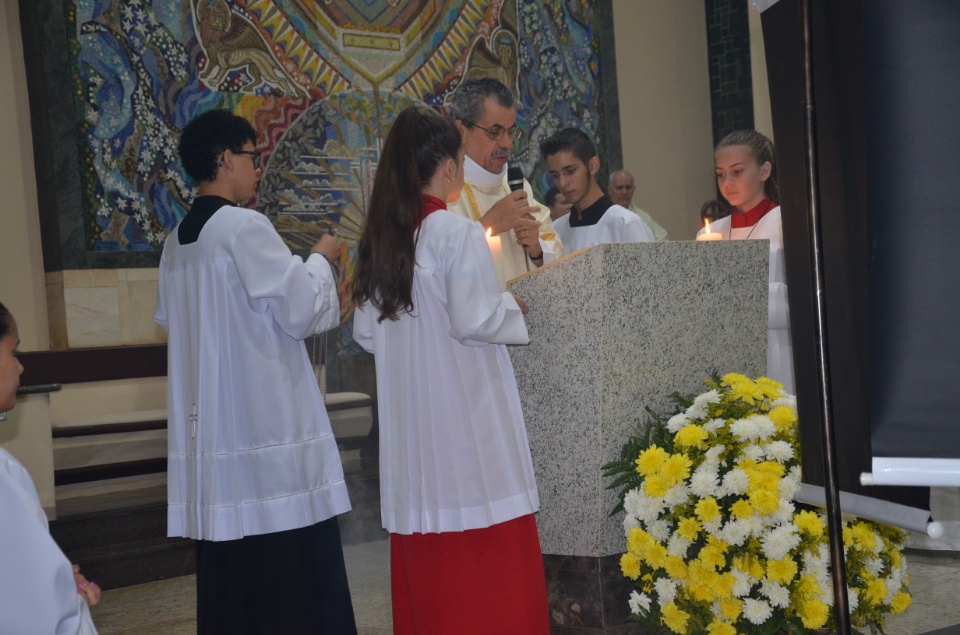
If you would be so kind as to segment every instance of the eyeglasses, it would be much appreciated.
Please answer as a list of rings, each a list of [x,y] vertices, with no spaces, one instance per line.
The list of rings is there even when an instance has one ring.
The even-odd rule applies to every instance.
[[[493,140],[500,140],[506,133],[513,141],[522,137],[522,130],[515,125],[509,128],[505,128],[498,124],[489,129],[473,123],[473,126],[482,130]]]
[[[240,154],[251,155],[253,158],[253,166],[255,170],[261,167],[261,151],[252,151],[240,150],[238,151],[233,151],[234,154]]]

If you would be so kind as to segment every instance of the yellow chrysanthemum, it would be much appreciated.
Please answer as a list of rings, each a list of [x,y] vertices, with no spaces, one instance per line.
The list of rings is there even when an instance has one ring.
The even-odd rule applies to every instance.
[[[684,559],[678,556],[668,556],[665,562],[664,569],[671,578],[675,580],[684,580],[687,576],[687,565]]]
[[[706,545],[699,552],[698,557],[701,561],[715,569],[720,569],[726,566],[727,562],[722,549],[716,545]]]
[[[692,461],[686,456],[682,454],[672,454],[664,463],[659,474],[673,485],[686,479],[690,476],[690,469],[692,466]]]
[[[788,556],[780,560],[771,560],[767,562],[767,576],[771,581],[783,584],[787,584],[794,579],[798,571],[797,563],[792,557]]]
[[[823,520],[820,515],[814,512],[805,510],[796,513],[793,520],[793,524],[801,531],[815,538],[819,538],[823,536],[824,532],[824,525]]]
[[[680,520],[677,528],[676,533],[682,537],[692,541],[696,539],[701,528],[700,522],[696,518],[688,517]]]
[[[636,580],[640,574],[640,563],[632,553],[628,552],[621,555],[620,564],[622,574],[632,580]]]
[[[892,566],[896,567],[900,567],[901,558],[901,554],[899,550],[895,548],[888,549],[888,551]]]
[[[747,376],[737,373],[727,373],[721,377],[721,384],[725,386],[730,386],[736,383],[750,382],[751,381]]]
[[[714,497],[708,496],[698,501],[695,507],[695,513],[702,522],[710,522],[716,519],[720,513],[719,505]]]
[[[758,401],[762,401],[764,397],[763,391],[758,387],[756,383],[744,377],[745,381],[740,381],[730,384],[730,394],[733,398],[741,400],[749,404],[754,404]]]
[[[777,433],[780,434],[792,429],[797,421],[797,415],[794,410],[786,406],[776,406],[767,413],[768,418],[774,423]]]
[[[638,527],[632,527],[627,538],[627,549],[638,557],[642,557],[647,547],[655,542],[654,538],[644,530]]]
[[[735,622],[739,617],[742,611],[743,605],[743,601],[735,598],[729,598],[721,601],[719,605],[721,614],[724,618]]]
[[[739,499],[730,506],[731,515],[736,518],[748,518],[753,515],[754,510],[749,501],[745,499]]]
[[[899,614],[906,610],[912,604],[912,599],[910,595],[904,591],[900,591],[895,594],[891,600],[891,610],[893,614]]]
[[[695,560],[688,564],[687,575],[685,582],[687,591],[692,598],[697,601],[707,602],[711,602],[715,599],[714,592],[714,585],[720,577],[712,570],[714,569],[699,560]]]
[[[774,399],[780,397],[783,389],[783,384],[767,377],[760,377],[756,379],[756,384],[767,398]]]
[[[886,598],[887,592],[886,584],[884,580],[875,578],[868,581],[866,587],[863,592],[864,599],[869,603],[878,605],[883,603]]]
[[[664,449],[654,445],[642,451],[636,461],[636,471],[643,476],[649,476],[657,473],[669,455]]]
[[[715,591],[716,597],[722,601],[728,600],[733,598],[733,589],[736,583],[736,578],[730,571],[721,575],[720,576]]]
[[[855,539],[852,527],[848,526],[842,527],[842,536],[843,542],[845,547],[849,548],[854,547]]]
[[[653,543],[647,548],[644,560],[650,566],[655,569],[659,569],[664,567],[668,553],[665,547],[658,543]]]
[[[648,593],[652,593],[654,589],[654,580],[652,574],[647,574],[643,575],[641,579],[642,583],[642,588],[643,592]]]
[[[731,624],[714,619],[714,620],[707,628],[708,635],[737,635],[737,630]]]
[[[776,491],[766,490],[759,490],[750,493],[750,501],[755,511],[761,515],[771,515],[779,509],[780,501],[779,495]]]
[[[644,493],[650,497],[659,497],[664,496],[667,491],[673,484],[670,480],[659,474],[654,474],[644,479],[643,488]]]
[[[815,577],[811,575],[802,575],[795,587],[795,594],[801,598],[807,599],[817,597],[819,597],[821,593],[821,589]]]
[[[810,629],[818,629],[823,627],[826,623],[829,616],[829,607],[823,602],[819,600],[811,600],[800,603],[799,615],[805,628]]]
[[[852,528],[853,541],[856,547],[865,551],[873,551],[877,545],[877,537],[872,527],[866,523],[862,522],[857,522]]]
[[[662,614],[661,620],[669,629],[676,633],[686,633],[688,620],[690,616],[687,612],[680,610],[674,602],[669,602],[663,606],[661,610]]]
[[[681,447],[694,447],[703,448],[703,442],[709,437],[709,433],[699,425],[688,425],[677,432],[674,438],[676,446]]]

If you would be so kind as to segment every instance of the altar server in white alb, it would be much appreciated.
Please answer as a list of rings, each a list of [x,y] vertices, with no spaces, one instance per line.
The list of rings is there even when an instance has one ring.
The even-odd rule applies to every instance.
[[[354,340],[375,355],[380,431],[381,510],[383,525],[390,533],[393,623],[395,635],[520,633],[544,635],[550,631],[545,579],[535,519],[539,501],[518,390],[506,344],[528,344],[523,301],[499,289],[482,226],[446,209],[463,187],[461,136],[450,121],[426,109],[408,108],[398,116],[384,144],[359,249],[353,298],[358,307],[354,320]]]
[[[306,261],[292,254],[264,214],[237,205],[255,197],[261,170],[255,132],[246,120],[222,109],[201,114],[183,129],[179,146],[181,163],[200,188],[190,211],[166,239],[160,265],[156,321],[168,331],[168,416],[169,420],[168,535],[197,539],[198,632],[203,633],[356,633],[336,516],[350,509],[336,442],[302,339],[339,326],[340,310],[332,261],[340,254],[336,240],[326,234],[314,245]]]
[[[506,281],[550,262],[563,255],[563,248],[551,224],[549,209],[535,201],[530,184],[523,179],[521,189],[510,192],[507,164],[515,141],[521,138],[522,130],[518,127],[514,93],[509,87],[492,78],[469,79],[458,86],[447,108],[463,138],[465,156],[463,193],[457,201],[450,204],[449,211],[479,222],[495,236],[501,236],[502,251],[498,258]]]
[[[0,566],[0,634],[97,635],[88,607],[100,603],[101,592],[97,585],[86,580],[77,567],[72,565],[50,535],[47,520],[31,477],[17,459],[4,449],[0,448]],[[15,406],[17,389],[23,368],[17,357],[19,334],[16,322],[6,307],[0,302],[0,413],[5,413]]]
[[[555,133],[540,144],[541,153],[548,166],[550,174],[556,186],[572,207],[570,213],[554,221],[554,227],[568,253],[584,248],[606,243],[647,242],[654,241],[654,236],[649,228],[638,215],[616,204],[604,193],[595,179],[601,164],[594,144],[584,132],[573,128],[565,128]]]
[[[717,183],[722,195],[733,208],[732,214],[711,223],[711,232],[720,234],[723,240],[767,239],[770,243],[768,323],[768,353],[767,376],[782,383],[786,392],[795,393],[795,386],[780,206],[773,144],[768,138],[755,130],[739,130],[729,134],[720,141],[715,150],[715,163]]]

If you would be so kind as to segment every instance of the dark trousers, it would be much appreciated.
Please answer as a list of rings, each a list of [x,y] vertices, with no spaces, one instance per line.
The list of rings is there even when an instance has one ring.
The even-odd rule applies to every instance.
[[[346,573],[337,518],[333,517],[309,527],[275,533],[245,537],[237,540],[217,542],[201,540],[196,542],[197,579],[197,621],[199,635],[240,634],[287,634],[356,635],[356,627]]]

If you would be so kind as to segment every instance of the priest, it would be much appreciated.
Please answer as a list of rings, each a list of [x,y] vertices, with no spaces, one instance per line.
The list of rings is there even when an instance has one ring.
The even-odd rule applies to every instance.
[[[514,93],[502,82],[489,78],[465,80],[457,89],[448,105],[449,112],[462,136],[465,155],[464,164],[464,188],[458,201],[448,206],[450,211],[480,223],[494,235],[501,235],[502,246],[501,266],[507,280],[552,261],[563,254],[563,248],[551,224],[549,209],[534,200],[530,184],[524,179],[521,188],[512,192],[507,179],[507,163],[515,140],[523,133],[516,123],[517,117]]]

